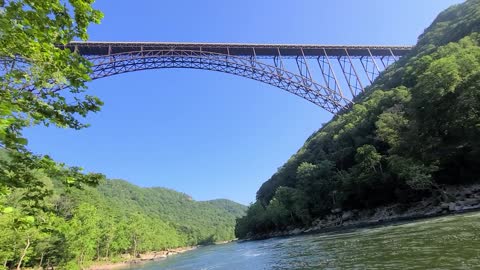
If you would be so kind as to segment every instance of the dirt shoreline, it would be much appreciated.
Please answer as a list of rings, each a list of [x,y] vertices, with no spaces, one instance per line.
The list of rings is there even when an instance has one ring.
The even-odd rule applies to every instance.
[[[132,257],[128,255],[124,256],[125,260],[120,262],[115,263],[109,262],[101,263],[97,263],[84,269],[91,270],[106,270],[124,268],[130,267],[134,265],[137,265],[149,262],[158,261],[165,259],[169,256],[178,254],[193,250],[199,246],[192,246],[190,247],[185,247],[170,249],[164,251],[160,251],[152,252],[141,254],[136,258],[129,258]]]
[[[452,186],[444,188],[444,195],[450,199],[445,202],[438,202],[438,198],[434,197],[425,198],[424,200],[409,205],[403,204],[396,204],[370,209],[341,211],[341,209],[334,209],[331,214],[314,221],[312,226],[304,228],[290,227],[285,230],[255,235],[247,235],[246,239],[240,241],[260,240],[277,237],[281,237],[305,234],[313,234],[340,231],[368,227],[382,226],[388,224],[399,223],[425,219],[442,216],[460,214],[475,211],[480,211],[480,185],[470,185],[468,186]]]

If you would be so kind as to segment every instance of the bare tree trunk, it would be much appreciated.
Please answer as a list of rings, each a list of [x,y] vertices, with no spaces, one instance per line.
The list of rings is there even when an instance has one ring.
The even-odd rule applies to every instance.
[[[106,252],[105,256],[107,259],[108,261],[109,256],[109,252],[110,242],[107,242],[106,248]]]
[[[332,203],[333,207],[332,208],[336,206],[336,192],[338,191],[334,190],[332,193],[332,201],[333,205]]]
[[[436,191],[440,193],[442,200],[443,201],[448,202],[449,200],[448,194],[445,192],[441,186],[434,182],[432,182],[432,185]]]
[[[26,253],[30,245],[30,240],[31,239],[27,238],[27,243],[23,251],[17,266],[17,270],[20,270],[21,269],[21,265],[23,260],[26,255]]]
[[[40,260],[39,264],[39,268],[42,268],[42,265],[44,257],[44,251],[43,253],[42,251]]]
[[[137,241],[135,237],[134,240],[134,248],[133,257],[136,258],[137,243]]]
[[[84,255],[84,251],[82,250],[80,254],[79,263],[80,268],[83,264],[84,257],[83,259]]]

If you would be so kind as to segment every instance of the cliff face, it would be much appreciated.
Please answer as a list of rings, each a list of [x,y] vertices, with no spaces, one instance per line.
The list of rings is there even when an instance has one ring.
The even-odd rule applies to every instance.
[[[443,185],[459,185],[480,180],[480,38],[480,0],[470,0],[462,4],[453,6],[441,13],[420,37],[414,50],[385,71],[363,95],[357,98],[356,103],[350,111],[335,117],[307,140],[304,146],[281,167],[257,192],[257,202],[250,207],[246,217],[237,220],[237,236],[241,237],[248,233],[262,233],[287,227],[291,225],[309,225],[314,219],[325,215],[338,208],[347,209],[371,208],[393,203],[407,203],[417,201],[425,196],[439,193]]]

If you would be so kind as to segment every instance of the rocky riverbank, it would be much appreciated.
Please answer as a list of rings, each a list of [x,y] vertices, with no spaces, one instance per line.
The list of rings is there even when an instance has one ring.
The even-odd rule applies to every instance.
[[[115,263],[110,263],[106,262],[93,265],[87,268],[89,270],[106,270],[129,267],[133,265],[140,264],[148,262],[161,260],[166,258],[169,256],[186,252],[197,248],[197,246],[190,247],[185,247],[165,250],[165,251],[150,252],[148,253],[140,254],[135,258],[128,254],[122,256],[123,261]]]
[[[412,220],[473,211],[480,210],[480,185],[472,185],[468,186],[448,186],[443,188],[443,201],[439,201],[439,197],[430,197],[418,202],[410,204],[396,204],[372,209],[352,210],[333,209],[331,214],[319,219],[315,220],[310,227],[304,228],[298,228],[290,227],[285,230],[272,232],[266,234],[254,235],[249,235],[246,240],[257,240],[275,237],[296,235],[310,233],[317,233],[371,226],[380,225],[387,223]]]

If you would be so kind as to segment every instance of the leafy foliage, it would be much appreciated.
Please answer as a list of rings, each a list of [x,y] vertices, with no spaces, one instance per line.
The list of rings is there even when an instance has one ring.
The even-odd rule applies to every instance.
[[[35,124],[53,125],[78,129],[86,127],[78,118],[99,110],[102,103],[98,98],[83,94],[85,87],[84,83],[89,79],[90,63],[78,54],[67,49],[59,48],[76,38],[87,39],[86,29],[90,23],[98,23],[102,17],[101,13],[91,7],[93,0],[76,1],[44,0],[0,1],[0,147],[7,150],[1,154],[8,157],[0,161],[0,196],[5,195],[17,188],[30,188],[24,195],[40,198],[44,196],[42,182],[35,176],[37,171],[62,180],[70,186],[95,185],[103,176],[99,174],[82,174],[82,168],[70,167],[53,162],[48,156],[33,155],[26,147],[28,141],[22,137],[22,129]],[[68,87],[69,91],[55,91],[62,87]],[[0,210],[4,207],[0,203]]]
[[[85,187],[81,189],[66,189],[66,183],[51,178],[38,171],[32,173],[43,183],[41,199],[29,195],[32,191],[27,187],[14,189],[11,193],[3,197],[1,202],[6,206],[0,216],[0,230],[3,234],[0,238],[0,260],[5,267],[12,267],[19,265],[31,267],[38,266],[59,266],[70,269],[78,269],[98,260],[114,261],[127,254],[134,257],[141,253],[179,247],[202,244],[209,244],[217,241],[230,240],[234,238],[235,219],[243,215],[246,207],[228,200],[219,200],[200,202],[194,201],[185,194],[162,188],[141,188],[120,180],[103,180],[98,187]]]
[[[94,260],[118,258],[122,253],[136,256],[141,252],[151,251],[228,239],[232,239],[235,219],[244,212],[243,206],[224,200],[208,202],[196,202],[177,192],[160,188],[142,189],[121,181],[106,181],[103,175],[95,173],[83,173],[82,169],[55,162],[47,156],[35,155],[27,149],[28,140],[22,136],[22,130],[27,127],[40,124],[77,129],[88,127],[81,120],[90,113],[99,111],[102,103],[98,98],[87,94],[85,84],[89,79],[91,64],[86,58],[62,46],[76,39],[87,40],[86,30],[90,23],[99,23],[103,15],[92,7],[94,0],[0,0],[0,149],[0,244],[0,268],[43,267],[59,266],[68,269],[81,269]],[[91,188],[100,185],[97,189]]]
[[[98,98],[84,94],[85,82],[89,79],[90,63],[78,54],[60,47],[74,39],[87,39],[86,29],[90,23],[98,23],[103,15],[92,7],[93,0],[8,0],[0,3],[0,147],[4,149],[0,154],[0,227],[2,232],[0,252],[1,267],[15,267],[19,269],[28,264],[38,257],[41,265],[50,264],[62,257],[64,239],[61,229],[64,220],[57,216],[53,207],[53,179],[61,183],[64,189],[77,188],[97,184],[103,179],[103,175],[94,173],[84,174],[80,167],[70,167],[55,162],[47,156],[34,155],[26,147],[28,141],[22,135],[22,129],[29,126],[40,124],[78,129],[86,127],[79,119],[89,113],[98,111],[102,103]],[[56,91],[64,87],[70,90]]]
[[[480,173],[480,34],[480,0],[469,0],[462,4],[453,6],[441,13],[433,23],[420,37],[417,45],[412,52],[389,68],[370,86],[368,91],[357,98],[356,103],[351,110],[337,116],[308,139],[304,146],[281,167],[257,192],[257,202],[250,206],[246,216],[237,221],[236,233],[239,237],[281,229],[294,225],[309,225],[314,218],[322,217],[336,207],[346,209],[373,207],[395,202],[414,202],[429,194],[438,192],[442,184],[460,184],[477,180]],[[292,194],[304,194],[292,200]]]

